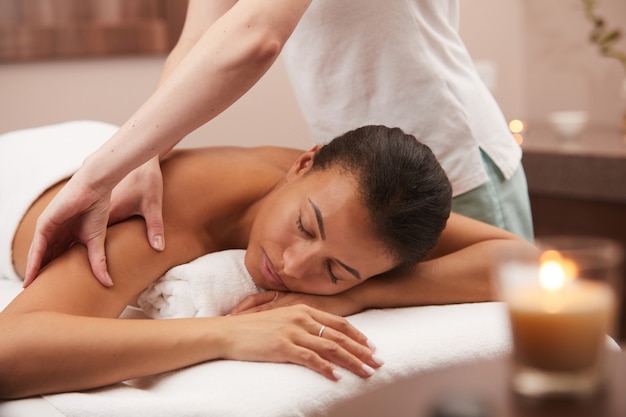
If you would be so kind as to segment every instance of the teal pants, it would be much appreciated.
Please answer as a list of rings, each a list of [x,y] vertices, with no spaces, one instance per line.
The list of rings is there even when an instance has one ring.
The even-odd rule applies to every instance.
[[[483,162],[489,177],[489,181],[477,188],[453,198],[452,203],[452,211],[507,230],[534,243],[534,234],[528,189],[524,171],[521,165],[509,181],[504,178],[499,169],[485,153],[481,151]]]

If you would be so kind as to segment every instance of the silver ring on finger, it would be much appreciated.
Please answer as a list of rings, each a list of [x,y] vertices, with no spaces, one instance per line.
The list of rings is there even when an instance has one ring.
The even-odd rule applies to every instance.
[[[324,332],[326,328],[326,325],[322,325],[322,326],[318,334],[318,337],[322,337]]]

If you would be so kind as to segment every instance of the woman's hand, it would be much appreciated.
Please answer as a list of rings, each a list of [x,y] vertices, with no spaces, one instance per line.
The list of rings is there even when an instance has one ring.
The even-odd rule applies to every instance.
[[[148,240],[153,249],[161,251],[165,248],[164,230],[162,214],[163,188],[163,181],[158,157],[153,157],[152,159],[129,173],[113,190],[111,197],[111,208],[109,224],[113,224],[126,219],[134,215],[139,215],[143,217],[146,224]]]
[[[110,192],[96,190],[86,183],[82,182],[78,176],[73,176],[49,204],[38,219],[29,252],[27,261],[24,288],[32,283],[41,269],[49,262],[63,252],[76,241],[83,243],[87,248],[92,271],[96,277],[103,285],[108,287],[113,284],[107,270],[106,257],[104,247],[109,211]]]
[[[269,310],[281,307],[303,304],[328,312],[342,316],[346,316],[357,313],[363,310],[362,306],[355,302],[355,298],[350,296],[350,290],[344,292],[339,294],[325,296],[299,293],[293,292],[283,292],[271,290],[248,296],[239,304],[231,310],[230,314],[235,315]]]
[[[79,175],[73,176],[39,217],[28,257],[24,286],[30,285],[42,268],[75,242],[83,243],[87,247],[89,261],[93,274],[103,286],[110,287],[113,283],[108,271],[104,244],[108,224],[118,222],[134,215],[142,215],[146,221],[148,238],[151,246],[156,250],[163,250],[165,243],[164,239],[162,213],[163,183],[158,157],[154,158],[128,174],[111,192],[96,190],[87,184],[82,182]]]
[[[221,357],[227,359],[298,364],[309,368],[332,380],[337,380],[342,377],[333,364],[340,366],[362,377],[370,377],[384,362],[374,355],[373,346],[363,334],[354,327],[344,318],[303,305],[296,305],[257,313],[226,317],[227,329]]]

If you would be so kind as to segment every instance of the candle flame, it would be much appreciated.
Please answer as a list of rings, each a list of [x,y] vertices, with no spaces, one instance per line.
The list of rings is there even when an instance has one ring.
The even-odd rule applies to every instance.
[[[559,263],[555,261],[548,261],[543,263],[540,268],[540,281],[541,285],[544,289],[553,291],[557,290],[561,288],[565,285],[566,279],[563,269]]]
[[[523,132],[525,128],[523,121],[519,120],[520,119],[515,119],[510,121],[508,126],[510,131],[515,134],[519,134]]]
[[[565,258],[558,252],[553,250],[550,250],[543,253],[540,260],[540,283],[543,288],[550,291],[555,291],[561,289],[569,281],[573,280],[579,271],[576,265],[572,260]]]

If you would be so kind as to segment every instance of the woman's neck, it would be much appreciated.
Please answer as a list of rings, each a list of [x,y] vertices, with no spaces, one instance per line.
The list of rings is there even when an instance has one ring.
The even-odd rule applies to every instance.
[[[284,183],[287,171],[292,163],[301,152],[279,148],[210,148],[205,150],[195,150],[191,152],[180,152],[162,167],[178,178],[174,186],[185,188],[179,193],[189,206],[182,210],[187,213],[189,221],[197,225],[206,240],[205,247],[207,252],[231,249],[247,249],[250,232],[258,211],[267,197]]]

